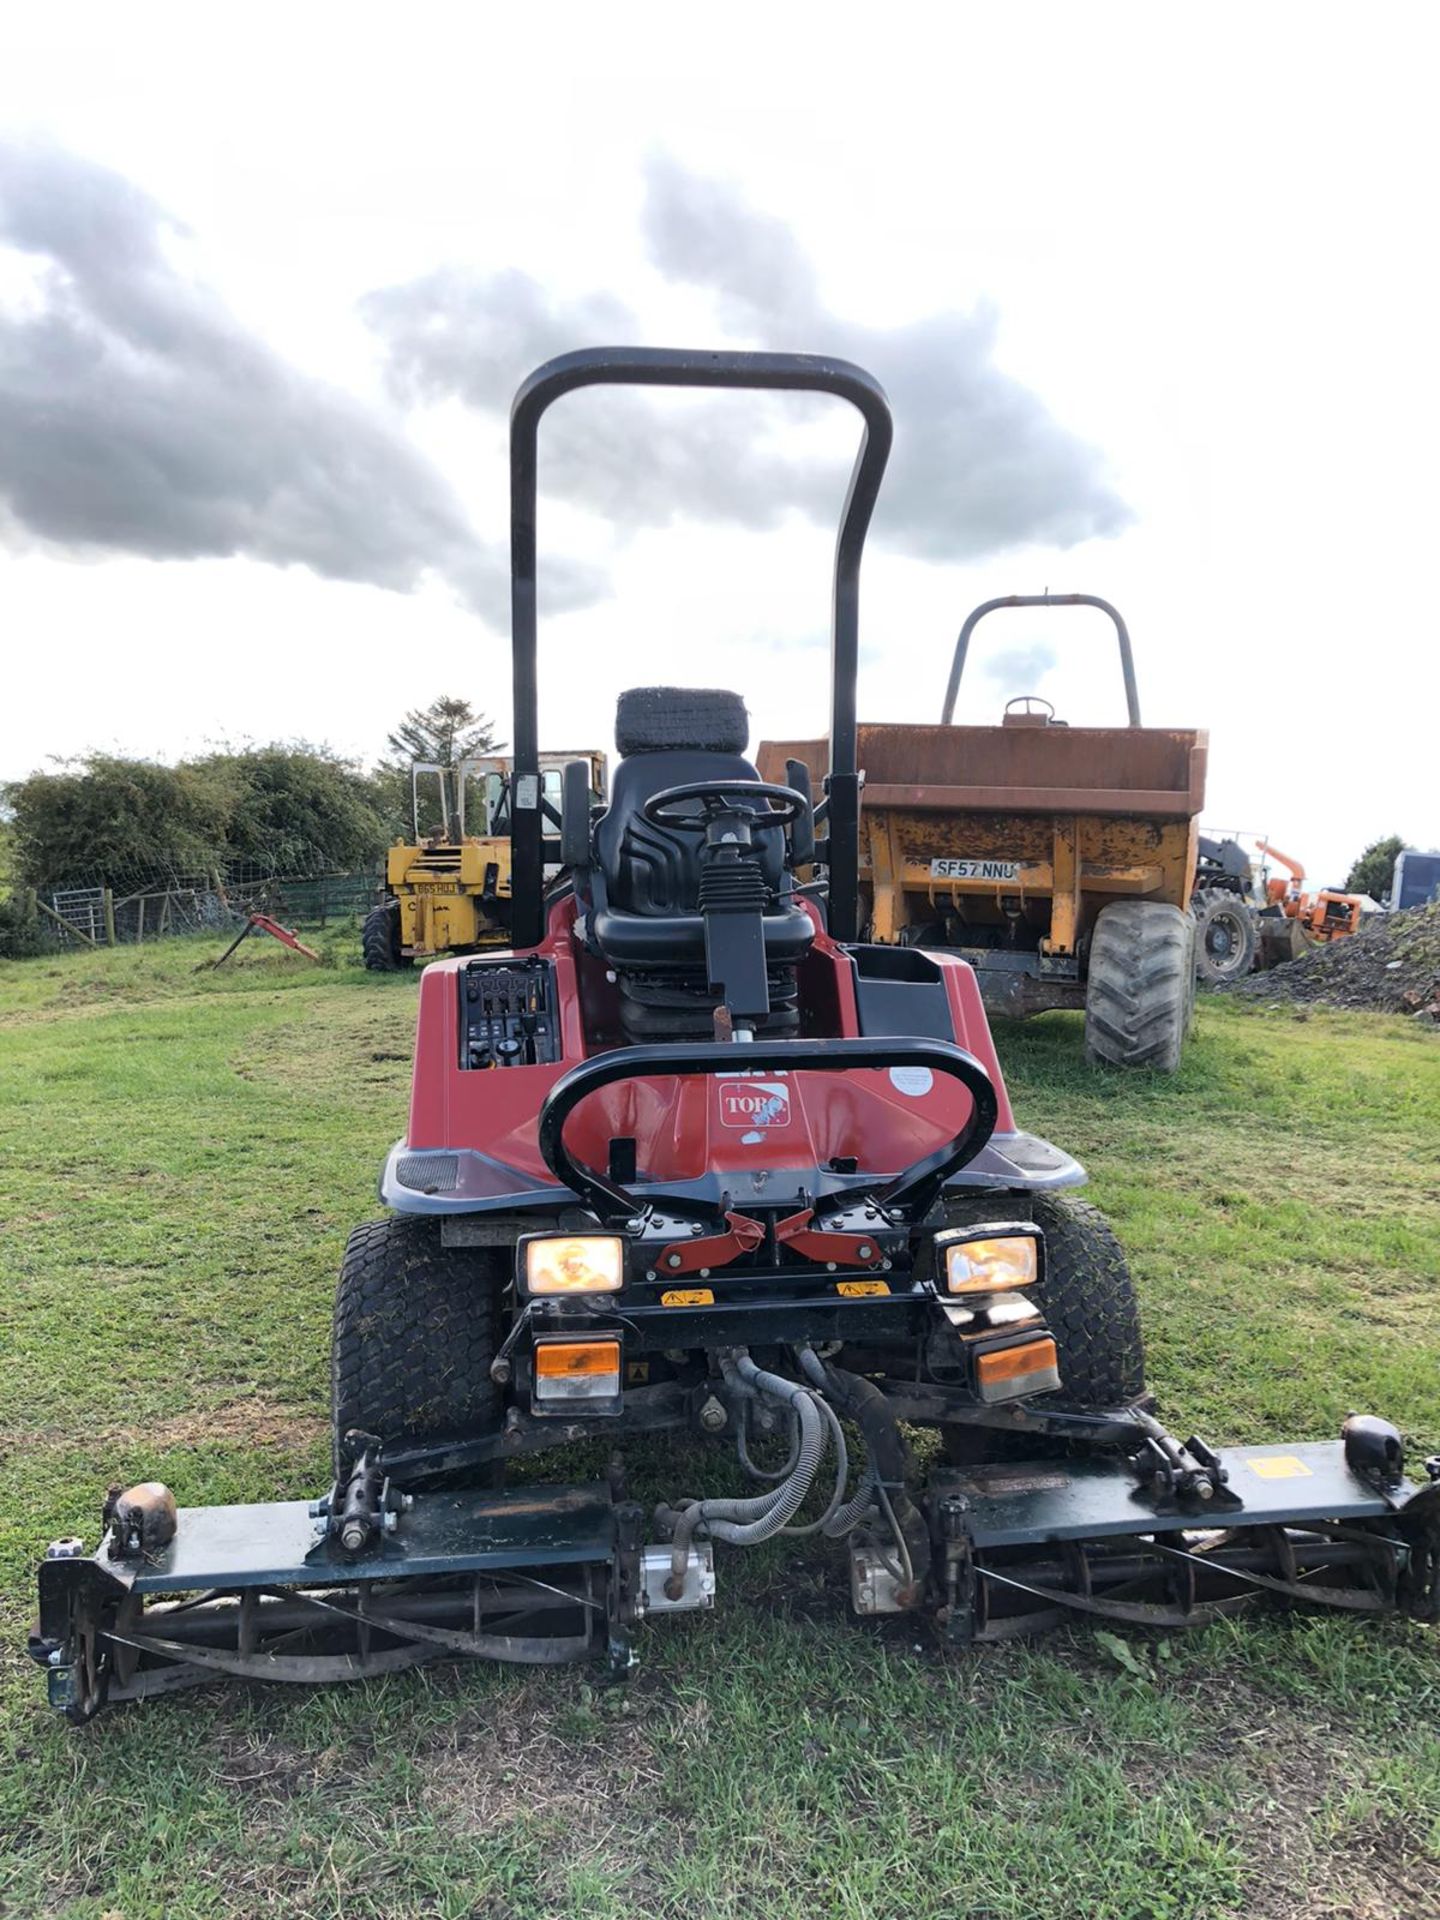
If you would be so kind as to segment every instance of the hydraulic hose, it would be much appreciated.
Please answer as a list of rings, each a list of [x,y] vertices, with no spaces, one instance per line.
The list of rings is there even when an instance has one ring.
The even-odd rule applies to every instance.
[[[877,1510],[876,1492],[877,1484],[874,1462],[868,1457],[853,1497],[842,1505],[833,1503],[820,1524],[820,1529],[827,1538],[843,1538]],[[824,1365],[812,1348],[806,1346],[796,1350],[801,1368],[823,1395],[830,1391],[830,1381]],[[821,1405],[834,1421],[838,1447],[845,1446],[843,1430],[828,1401],[822,1398]]]
[[[928,1528],[908,1492],[910,1453],[885,1394],[865,1377],[826,1365],[809,1347],[801,1347],[797,1355],[808,1385],[760,1369],[745,1351],[720,1357],[726,1384],[745,1402],[761,1396],[781,1402],[795,1423],[790,1462],[778,1484],[754,1496],[692,1500],[676,1508],[661,1504],[654,1513],[658,1530],[671,1538],[672,1560],[666,1591],[673,1600],[682,1597],[691,1544],[698,1533],[734,1545],[755,1545],[782,1532],[798,1536],[820,1533],[832,1538],[843,1537],[867,1519],[884,1519],[900,1553],[897,1574],[910,1597],[918,1594],[931,1564]],[[830,1498],[820,1519],[797,1528],[789,1525],[811,1491],[828,1440],[834,1440],[837,1470]],[[840,1418],[842,1412],[860,1427],[868,1459],[853,1497],[845,1499],[850,1459]],[[738,1436],[738,1453],[748,1472],[758,1474],[745,1446],[743,1411]]]
[[[800,1436],[798,1421],[791,1416],[788,1456],[783,1466],[773,1470],[760,1467],[750,1456],[748,1437],[748,1401],[742,1404],[736,1435],[737,1455],[744,1470],[757,1481],[776,1482],[784,1480],[794,1471],[799,1459]]]
[[[790,1537],[805,1537],[820,1533],[829,1534],[836,1515],[842,1510],[849,1474],[848,1451],[843,1429],[838,1417],[825,1399],[817,1396],[815,1403],[829,1427],[836,1458],[835,1479],[830,1499],[822,1515],[816,1520],[803,1526],[787,1526],[784,1530]]]
[[[876,1483],[873,1467],[867,1462],[853,1497],[830,1516],[823,1529],[827,1538],[842,1538],[853,1530],[863,1521],[874,1514],[876,1507]]]
[[[911,1458],[897,1421],[882,1390],[861,1376],[820,1362],[814,1354],[801,1353],[801,1364],[808,1377],[815,1378],[815,1368],[824,1379],[829,1399],[861,1428],[880,1501],[895,1534],[909,1587],[913,1590],[925,1579],[931,1560],[930,1540],[924,1519],[906,1490]]]
[[[794,1471],[768,1496],[761,1496],[767,1510],[752,1518],[738,1511],[754,1504],[747,1501],[711,1501],[700,1503],[710,1536],[737,1545],[757,1544],[780,1530],[800,1508],[812,1485],[824,1451],[825,1428],[813,1394],[803,1386],[757,1368],[748,1355],[741,1355],[735,1365],[740,1377],[759,1391],[789,1403],[798,1420],[800,1432],[799,1457]]]
[[[700,1528],[710,1537],[734,1545],[756,1545],[780,1532],[799,1509],[810,1491],[825,1448],[826,1427],[814,1393],[809,1388],[759,1368],[743,1351],[734,1361],[721,1363],[728,1379],[732,1369],[743,1386],[781,1401],[791,1409],[798,1424],[799,1442],[797,1463],[787,1478],[769,1492],[752,1498],[734,1499],[719,1498],[690,1502],[678,1513],[664,1505],[656,1509],[656,1524],[663,1531],[672,1529],[672,1564],[666,1592],[673,1598],[680,1598],[692,1539]]]

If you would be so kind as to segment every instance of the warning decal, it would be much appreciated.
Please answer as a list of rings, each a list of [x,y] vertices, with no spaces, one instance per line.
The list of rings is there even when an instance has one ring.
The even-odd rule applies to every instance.
[[[1299,1457],[1292,1455],[1271,1455],[1247,1458],[1245,1464],[1259,1477],[1269,1479],[1280,1479],[1311,1476],[1312,1471]]]

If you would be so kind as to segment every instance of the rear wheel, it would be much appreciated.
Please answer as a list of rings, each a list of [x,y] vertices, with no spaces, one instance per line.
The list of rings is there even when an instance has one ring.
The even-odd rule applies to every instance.
[[[362,954],[366,969],[373,971],[397,971],[407,964],[401,950],[399,904],[393,900],[371,910],[362,925]]]
[[[1220,984],[1249,974],[1255,962],[1258,936],[1254,918],[1247,904],[1234,893],[1217,889],[1204,889],[1192,897],[1191,909],[1195,922],[1195,967],[1197,979],[1208,984]]]
[[[1097,918],[1090,945],[1086,999],[1085,1051],[1092,1062],[1170,1072],[1176,1070],[1193,1009],[1195,924],[1190,915],[1162,902],[1123,900],[1106,905]]]
[[[1045,1278],[1030,1292],[1056,1342],[1062,1386],[1059,1394],[1044,1397],[1037,1405],[1080,1410],[1112,1409],[1136,1403],[1145,1393],[1144,1352],[1138,1305],[1125,1254],[1102,1212],[1089,1202],[1063,1194],[979,1197],[947,1208],[948,1224],[979,1223],[987,1219],[1030,1219],[1042,1227],[1045,1237]],[[1055,1451],[1057,1443],[1047,1438],[952,1426],[941,1430],[946,1457],[955,1464],[974,1464],[984,1459],[1038,1457]]]
[[[447,1249],[440,1244],[438,1222],[399,1216],[354,1228],[343,1258],[334,1309],[332,1348],[332,1420],[337,1472],[343,1435],[353,1427],[376,1433],[386,1442],[419,1441],[441,1434],[481,1434],[499,1430],[504,1400],[489,1371],[498,1346],[503,1294],[508,1281],[508,1262],[494,1249]]]

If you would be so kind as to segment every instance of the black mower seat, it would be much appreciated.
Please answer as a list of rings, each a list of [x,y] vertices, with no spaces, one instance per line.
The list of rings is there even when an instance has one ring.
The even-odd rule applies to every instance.
[[[739,695],[719,690],[644,688],[622,694],[617,712],[616,743],[622,757],[614,771],[608,808],[595,827],[593,849],[598,880],[591,924],[593,941],[606,958],[621,968],[694,967],[704,957],[704,923],[699,910],[701,834],[656,827],[642,817],[644,802],[666,789],[702,781],[759,782],[758,770],[742,754],[748,739],[748,718]],[[790,901],[783,829],[757,827],[754,841],[773,906],[762,916],[767,962],[792,965],[804,954],[814,934],[811,919]],[[754,811],[762,818],[769,808],[759,804]],[[685,809],[701,814],[697,800]]]

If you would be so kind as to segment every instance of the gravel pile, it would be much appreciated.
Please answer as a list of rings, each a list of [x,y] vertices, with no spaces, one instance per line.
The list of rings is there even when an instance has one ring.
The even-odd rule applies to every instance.
[[[1349,1008],[1406,1013],[1440,1022],[1440,901],[1401,912],[1369,917],[1357,935],[1314,947],[1295,960],[1267,972],[1253,974],[1220,989],[1252,999],[1315,1003]]]

